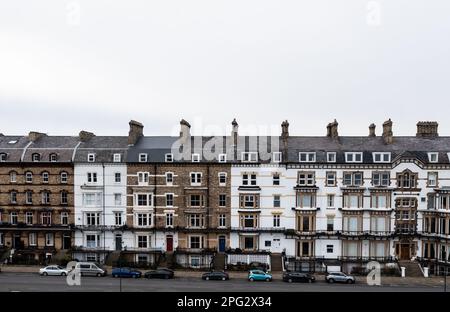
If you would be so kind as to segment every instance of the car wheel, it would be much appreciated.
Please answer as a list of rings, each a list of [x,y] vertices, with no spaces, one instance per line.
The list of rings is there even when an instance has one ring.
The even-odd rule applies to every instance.
[[[211,279],[208,277],[206,277],[205,280],[209,281]]]
[[[225,281],[227,279],[224,277],[222,277],[222,281]]]
[[[348,285],[349,284],[352,283],[352,279],[351,281],[350,279],[346,281]]]
[[[43,272],[42,276],[43,275],[44,276],[48,276],[48,273],[47,272]]]
[[[63,273],[62,271],[61,276],[67,276],[67,275],[64,271]]]
[[[101,273],[97,273],[96,275],[97,277],[101,277],[103,275]]]
[[[334,283],[334,279],[330,278],[332,279],[328,279],[329,284],[330,283]]]
[[[312,283],[312,279],[308,279],[308,283]]]
[[[288,280],[289,283],[292,283],[293,281],[290,277]]]
[[[266,278],[266,281],[269,282],[272,280],[270,278]]]
[[[252,277],[248,279],[250,280],[249,281],[253,282],[254,280],[254,278]]]

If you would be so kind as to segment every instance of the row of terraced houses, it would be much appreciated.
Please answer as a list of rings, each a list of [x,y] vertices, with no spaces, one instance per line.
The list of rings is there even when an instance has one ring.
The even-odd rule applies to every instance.
[[[416,136],[394,136],[391,119],[384,123],[381,135],[376,136],[375,125],[370,125],[368,136],[339,136],[337,121],[328,124],[325,136],[290,136],[288,121],[282,122],[280,136],[239,136],[237,122],[233,119],[231,135],[218,137],[192,136],[188,122],[181,120],[179,136],[144,136],[142,123],[130,121],[129,136],[98,136],[83,130],[77,136],[53,136],[33,131],[26,136],[0,135],[0,261],[15,263],[39,263],[72,259],[113,264],[119,260],[142,265],[166,265],[196,268],[240,268],[255,262],[275,270],[288,268],[305,271],[317,271],[334,265],[346,271],[362,267],[369,261],[376,260],[385,268],[394,267],[401,261],[429,268],[432,274],[441,274],[450,257],[450,137],[439,136],[437,122],[418,122]]]

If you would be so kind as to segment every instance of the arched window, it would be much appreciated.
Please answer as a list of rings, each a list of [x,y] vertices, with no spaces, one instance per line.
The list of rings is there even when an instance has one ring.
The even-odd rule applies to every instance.
[[[63,183],[67,183],[68,181],[68,173],[66,172],[61,172],[60,175],[60,182]]]
[[[51,153],[49,156],[49,161],[52,162],[56,162],[57,160],[57,154],[55,153]]]
[[[34,153],[32,154],[31,155],[31,160],[34,161],[41,161],[41,155],[38,153]]]
[[[25,173],[25,181],[28,183],[32,183],[33,181],[33,176],[32,172],[29,171]]]

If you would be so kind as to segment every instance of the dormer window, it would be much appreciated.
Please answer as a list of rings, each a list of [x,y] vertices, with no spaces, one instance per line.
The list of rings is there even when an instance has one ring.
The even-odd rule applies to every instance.
[[[362,163],[363,157],[363,153],[361,152],[349,152],[345,153],[345,158],[347,163]]]
[[[258,153],[256,152],[242,152],[241,157],[242,162],[257,162],[258,157]]]
[[[113,154],[113,162],[121,162],[121,155],[120,153],[117,153]]]
[[[434,152],[432,153],[428,153],[428,158],[430,163],[437,163],[438,161],[438,153],[434,153]]]
[[[299,155],[299,162],[316,162],[316,153],[314,152],[300,152]]]
[[[165,154],[165,162],[173,162],[173,155],[172,153],[169,153]]]
[[[273,162],[278,163],[280,163],[282,160],[282,153],[280,152],[273,152]]]
[[[200,154],[192,154],[191,158],[192,162],[200,162]]]
[[[57,154],[53,153],[52,152],[49,156],[50,163],[51,162],[56,162],[57,160]]]
[[[38,153],[33,153],[32,156],[32,161],[35,162],[39,162],[40,160],[40,154]]]
[[[331,163],[335,163],[336,161],[336,152],[328,152],[327,155],[327,162]]]
[[[391,153],[387,152],[377,152],[373,153],[373,161],[376,163],[389,163],[391,160]]]
[[[218,161],[221,163],[225,163],[227,160],[226,154],[219,154]]]
[[[139,156],[139,162],[147,162],[148,156],[146,153],[140,153]]]
[[[90,162],[95,162],[95,154],[93,153],[89,153],[87,157],[87,161]]]

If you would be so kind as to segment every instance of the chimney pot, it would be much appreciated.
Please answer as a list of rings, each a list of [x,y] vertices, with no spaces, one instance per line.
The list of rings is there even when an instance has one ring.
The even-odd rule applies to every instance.
[[[282,138],[284,138],[284,139],[288,137],[289,137],[289,124],[288,120],[286,120],[281,123],[282,133]]]
[[[336,139],[339,137],[338,132],[338,123],[336,119],[335,118],[333,122],[328,124],[327,127],[327,137],[330,137]]]
[[[182,143],[186,143],[188,138],[190,137],[190,130],[191,126],[186,120],[182,119],[180,122],[180,136]]]

